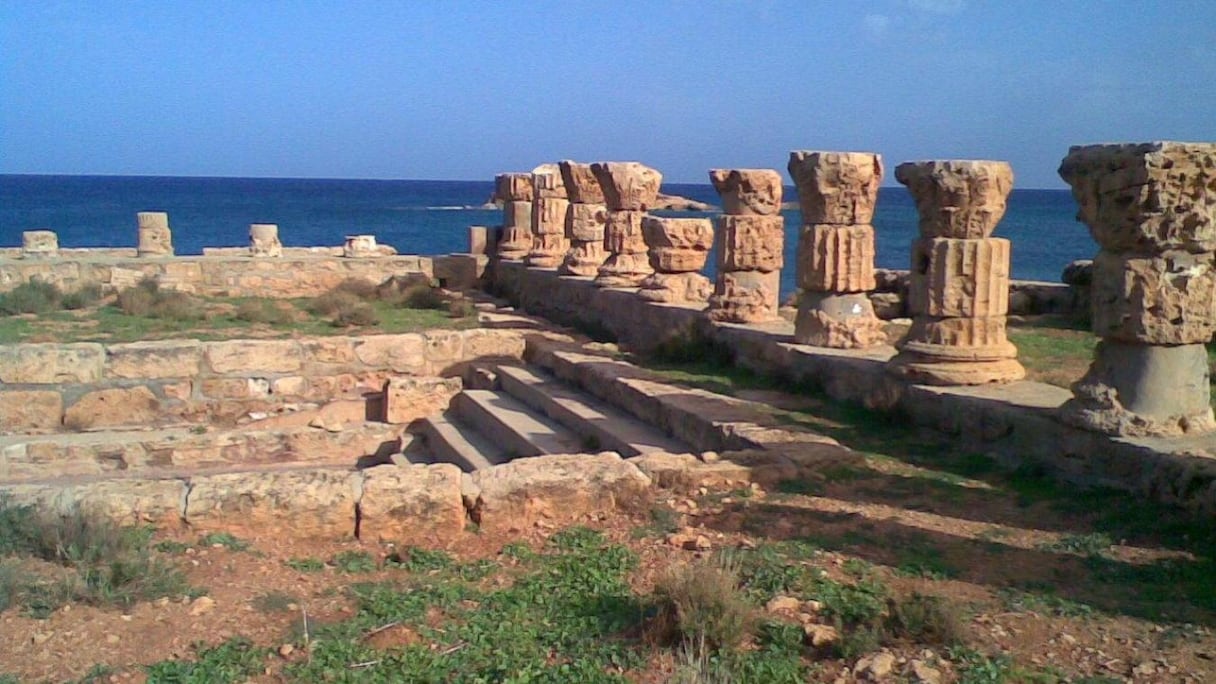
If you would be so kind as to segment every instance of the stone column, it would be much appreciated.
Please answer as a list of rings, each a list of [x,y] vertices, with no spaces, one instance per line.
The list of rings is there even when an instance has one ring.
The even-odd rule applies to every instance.
[[[708,278],[701,274],[713,241],[713,224],[708,218],[664,218],[648,216],[643,219],[643,235],[648,248],[649,262],[655,272],[641,283],[638,295],[646,300],[671,303],[706,302],[712,291],[712,286]]]
[[[57,257],[59,248],[57,236],[55,232],[47,230],[36,230],[32,231],[24,231],[22,235],[22,258],[50,258]]]
[[[1087,375],[1071,386],[1075,397],[1061,406],[1061,417],[1066,423],[1115,435],[1173,435],[1206,432],[1216,428],[1210,401],[1210,380],[1205,345],[1216,331],[1216,143],[1155,142],[1151,143],[1072,147],[1059,168],[1059,175],[1068,183],[1079,206],[1078,219],[1086,224],[1101,250],[1093,261],[1091,301],[1094,332],[1101,337]]]
[[[138,224],[138,234],[137,257],[153,257],[174,256],[172,238],[167,213],[159,212],[139,212],[137,216]]]
[[[1005,212],[1007,197],[1013,186],[1013,173],[1007,162],[952,160],[904,163],[896,167],[895,178],[907,187],[917,205],[921,238],[913,242],[908,309],[914,320],[908,335],[898,346],[901,352],[889,362],[888,370],[915,383],[939,385],[973,385],[1022,379],[1026,371],[1016,359],[1017,349],[1006,338],[1006,314],[1008,308],[1010,241],[990,236]]]
[[[506,173],[497,175],[495,196],[503,201],[503,232],[497,246],[497,254],[502,260],[515,261],[522,260],[532,248],[532,217],[534,193],[531,173]]]
[[[529,266],[543,268],[555,268],[561,264],[569,247],[565,232],[565,225],[568,205],[567,192],[558,165],[546,164],[536,168],[532,177],[534,196],[531,222],[532,244],[525,261]]]
[[[867,153],[792,151],[787,169],[798,190],[802,222],[798,242],[796,273],[800,296],[794,338],[797,343],[836,348],[863,348],[885,343],[883,324],[876,316],[866,291],[875,289],[874,267],[875,241],[872,219],[883,172],[881,156]]]
[[[604,232],[604,246],[607,256],[597,273],[595,284],[601,287],[636,287],[652,273],[642,227],[642,222],[647,209],[655,203],[662,178],[658,171],[637,162],[607,162],[592,164],[592,170],[602,189],[608,211]]]
[[[278,236],[278,224],[251,224],[249,233],[250,241],[250,255],[254,257],[282,257],[282,246]]]
[[[343,250],[343,256],[347,258],[363,258],[380,256],[380,251],[378,247],[375,235],[362,234],[362,235],[346,235]]]
[[[569,201],[565,222],[566,237],[569,241],[569,248],[559,269],[559,274],[594,277],[605,260],[604,237],[607,213],[603,192],[589,164],[562,160],[559,165]]]
[[[710,298],[707,312],[712,320],[741,323],[764,322],[778,318],[780,271],[783,264],[784,223],[781,211],[783,188],[781,174],[771,169],[710,170],[710,179],[723,201],[723,210],[715,240],[717,275],[714,293]]]

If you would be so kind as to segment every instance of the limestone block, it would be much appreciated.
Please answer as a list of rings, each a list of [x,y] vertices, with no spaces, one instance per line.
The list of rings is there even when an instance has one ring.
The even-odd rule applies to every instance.
[[[751,482],[753,477],[752,469],[745,465],[722,459],[711,462],[704,462],[692,454],[674,454],[666,452],[650,452],[645,454],[627,459],[647,475],[657,487],[675,490],[679,492],[697,492],[703,487],[711,489],[729,489],[743,486]]]
[[[1025,378],[1025,368],[1013,358],[988,360],[959,360],[915,353],[904,349],[887,363],[886,369],[890,373],[912,383],[941,386],[969,386],[1011,382]]]
[[[718,268],[724,271],[750,271],[775,272],[783,266],[784,220],[780,215],[771,216],[757,215],[724,215],[719,218],[716,249]]]
[[[598,270],[595,280],[596,285],[602,287],[636,287],[650,275],[654,272],[650,265],[648,255],[644,253],[610,253]]]
[[[141,526],[149,523],[160,526],[175,527],[181,524],[182,504],[186,494],[186,482],[175,479],[119,479],[59,485],[23,484],[0,486],[0,497],[6,497],[13,506],[33,506],[41,513],[64,516],[80,511],[91,517],[95,516],[123,526]]]
[[[356,493],[363,477],[358,472],[342,469],[311,469],[302,470],[231,473],[192,477],[186,501],[185,521],[196,530],[224,530],[274,538],[302,539],[307,538],[340,539],[353,537],[355,530]]]
[[[528,266],[542,268],[556,268],[562,263],[571,243],[561,234],[545,234],[543,235],[534,235],[531,249],[525,260]]]
[[[182,378],[198,376],[203,352],[203,344],[196,340],[166,340],[162,341],[146,341],[106,346],[106,357],[104,373],[106,378],[135,379]]]
[[[559,269],[559,274],[587,277],[593,277],[597,275],[600,267],[608,256],[601,240],[595,241],[586,241],[572,240],[570,248],[567,252]]]
[[[750,323],[771,321],[778,317],[780,271],[763,272],[759,271],[719,271],[715,285],[714,295],[710,296],[708,314],[712,320],[725,322]]]
[[[439,414],[447,408],[452,398],[462,390],[461,378],[418,377],[406,376],[389,378],[384,387],[384,422],[392,424],[407,424],[421,418]]]
[[[921,236],[925,238],[984,238],[989,237],[1005,213],[1007,197],[1013,188],[1013,173],[1009,163],[998,161],[964,160],[909,162],[898,165],[895,171],[896,180],[905,185],[916,202]]]
[[[374,335],[356,339],[355,356],[366,366],[377,369],[387,369],[399,372],[418,372],[426,366],[425,352],[426,346],[423,336],[419,334],[408,333],[393,335]]]
[[[929,238],[914,241],[912,248],[911,286],[909,292],[909,311],[913,316],[922,315],[941,317],[976,317],[1003,316],[1008,312],[1010,241],[1001,238],[971,239]]]
[[[286,373],[300,370],[302,363],[302,353],[299,345],[293,340],[260,341],[240,340],[208,343],[204,354],[211,371],[218,374],[251,374]]]
[[[532,216],[532,235],[556,235],[561,236],[565,234],[565,222],[569,201],[563,198],[539,197],[534,201]]]
[[[512,358],[517,359],[522,358],[525,343],[523,335],[518,330],[500,329],[475,329],[462,332],[464,340],[464,359],[477,359],[485,357]]]
[[[815,224],[801,226],[797,254],[797,284],[799,288],[812,291],[849,293],[872,290],[876,286],[874,274],[875,242],[873,226],[867,225],[843,225]]]
[[[362,258],[382,256],[377,246],[376,237],[373,235],[346,235],[343,249],[343,256],[347,258]]]
[[[691,303],[706,302],[713,291],[713,285],[707,277],[695,272],[660,272],[647,277],[639,286],[638,296],[645,300],[666,303]]]
[[[494,253],[493,231],[485,226],[470,226],[468,229],[468,253],[475,255],[488,255]]]
[[[861,349],[885,343],[886,339],[883,322],[876,317],[868,297],[862,293],[846,294],[807,292],[800,299],[795,325],[794,342],[802,344],[841,349]]]
[[[92,343],[71,344],[28,344],[0,345],[0,382],[15,384],[91,383],[101,379],[105,360],[105,353],[103,345]]]
[[[173,256],[172,238],[167,213],[159,212],[139,212],[137,215],[138,231],[137,256],[142,257],[152,257]]]
[[[803,224],[849,224],[866,225],[871,223],[883,174],[881,156],[877,154],[854,152],[832,152],[797,150],[791,152],[787,169],[797,188]]]
[[[667,274],[696,273],[703,269],[708,256],[708,250],[686,249],[667,247],[652,247],[649,252],[649,258],[651,266],[656,272]]]
[[[60,427],[63,411],[63,401],[59,392],[48,390],[14,390],[0,392],[0,432],[23,432],[31,430],[50,430]]]
[[[55,232],[47,230],[36,230],[32,231],[23,231],[22,236],[22,245],[21,254],[23,258],[46,258],[57,257],[59,253],[58,237]]]
[[[462,473],[457,466],[450,464],[428,465],[381,465],[363,471],[362,495],[359,501],[360,526],[359,535],[361,539],[395,543],[418,542],[449,544],[463,532],[466,522],[466,511],[462,497]]]
[[[513,201],[504,204],[504,227],[508,228],[515,227],[522,227],[530,230],[532,225],[532,221],[534,201]]]
[[[641,211],[609,211],[605,227],[605,247],[608,252],[615,253],[645,254],[647,247],[644,235],[643,224],[645,213]]]
[[[507,204],[518,202],[524,202],[530,204],[534,197],[532,173],[504,173],[496,175],[495,182],[495,197]]]
[[[1016,352],[1011,351],[1006,332],[1006,316],[955,318],[936,318],[921,316],[914,319],[904,342],[913,342],[950,347],[973,348],[992,348],[989,358],[1009,358]]]
[[[1142,257],[1101,251],[1094,260],[1091,294],[1093,330],[1098,336],[1148,344],[1196,344],[1209,342],[1216,331],[1216,266],[1213,253],[1193,254],[1182,251],[1170,251],[1154,257]]]
[[[1216,143],[1150,142],[1152,143],[1073,146],[1059,168],[1059,174],[1068,183],[1079,206],[1078,219],[1086,224],[1095,240],[1108,251],[1151,253],[1175,249],[1196,252],[1216,252]]]
[[[594,204],[601,204],[605,202],[603,192],[590,164],[566,160],[557,163],[566,189],[568,199],[573,203]]]
[[[555,198],[568,199],[562,176],[558,164],[547,163],[538,166],[532,170],[533,177],[534,199],[543,198]]]
[[[662,179],[661,172],[637,162],[600,162],[591,165],[592,171],[599,183],[604,194],[604,202],[611,211],[644,211],[655,204]]]
[[[351,337],[335,336],[304,339],[300,340],[300,344],[304,358],[309,363],[346,365],[357,361],[354,349],[354,341]]]
[[[136,386],[128,388],[118,388],[99,390],[87,393],[65,409],[62,423],[68,430],[85,431],[100,428],[127,426],[147,427],[155,423],[159,413],[160,402],[147,386]]]
[[[642,226],[646,244],[652,248],[656,247],[703,251],[708,251],[713,245],[713,224],[709,218],[670,218],[650,216],[644,216]]]
[[[424,356],[427,361],[433,364],[452,364],[463,359],[463,343],[464,337],[460,331],[436,329],[423,332],[424,348]]]
[[[278,226],[274,224],[251,224],[249,233],[250,241],[250,255],[256,257],[281,257],[283,248],[278,235]]]
[[[709,172],[710,179],[715,189],[722,198],[724,212],[729,215],[753,215],[770,216],[779,214],[782,206],[783,184],[782,176],[776,170],[766,169],[714,169]]]
[[[526,225],[517,226],[504,226],[502,239],[498,242],[498,255],[500,259],[516,261],[525,257],[532,247],[532,234],[530,226]]]
[[[594,241],[603,242],[608,213],[605,205],[590,203],[572,203],[568,206],[566,218],[566,234],[571,240],[580,241]]]
[[[643,510],[651,500],[650,479],[633,464],[623,460],[616,453],[604,452],[599,454],[555,455],[515,459],[507,463],[473,472],[470,477],[471,518],[484,530],[504,531],[513,529],[524,530],[539,518],[559,526],[594,514]]]

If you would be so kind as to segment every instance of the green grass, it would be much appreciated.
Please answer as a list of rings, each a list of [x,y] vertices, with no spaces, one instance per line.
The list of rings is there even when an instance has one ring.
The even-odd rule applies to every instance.
[[[285,561],[285,565],[290,568],[299,572],[309,573],[322,572],[326,566],[324,562],[319,559],[310,557],[303,558],[293,558]]]
[[[375,572],[377,568],[376,560],[368,552],[356,550],[347,550],[337,554],[331,559],[330,563],[341,572],[352,574],[362,574]]]
[[[245,681],[261,672],[268,653],[266,649],[257,648],[246,639],[235,638],[213,647],[196,646],[197,659],[192,661],[182,660],[168,660],[146,667],[147,680],[149,684],[223,684]]]
[[[251,547],[250,543],[235,536],[227,532],[214,532],[201,536],[197,545],[205,547],[221,547],[234,552],[248,551]]]

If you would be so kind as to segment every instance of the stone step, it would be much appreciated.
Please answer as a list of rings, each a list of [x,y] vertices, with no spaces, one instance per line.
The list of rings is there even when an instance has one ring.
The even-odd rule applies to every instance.
[[[489,467],[509,460],[505,448],[481,435],[475,430],[465,424],[450,414],[425,418],[422,422],[422,433],[425,437],[430,462],[455,464],[467,473]],[[417,462],[422,457],[413,454],[406,456],[410,462]]]
[[[689,447],[659,430],[562,382],[518,366],[499,366],[497,372],[503,391],[520,400],[532,408],[543,413],[573,431],[598,443],[598,449],[615,451],[625,458],[655,452],[681,453],[690,451]]]
[[[549,418],[536,414],[520,401],[500,393],[486,390],[467,390],[456,396],[454,404],[457,415],[495,444],[504,449],[510,458],[551,454],[573,454],[587,451],[582,438]]]

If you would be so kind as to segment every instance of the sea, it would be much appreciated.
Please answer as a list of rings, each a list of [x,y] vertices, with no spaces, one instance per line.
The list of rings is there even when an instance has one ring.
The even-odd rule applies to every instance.
[[[19,246],[23,230],[46,229],[57,232],[61,247],[133,247],[136,243],[136,212],[167,211],[177,255],[201,254],[203,246],[247,246],[250,223],[277,223],[281,241],[288,246],[340,245],[348,234],[372,234],[401,253],[428,255],[467,251],[467,227],[500,225],[502,212],[483,208],[493,192],[491,181],[370,180],[116,176],[0,175],[0,246]],[[1074,259],[1089,258],[1098,250],[1084,226],[1075,220],[1076,206],[1068,190],[1014,189],[1008,201],[1008,210],[994,235],[1012,240],[1012,277],[1020,279],[1058,282],[1063,268]],[[910,242],[916,237],[917,216],[912,198],[903,187],[882,187],[873,221],[877,238],[876,265],[885,268],[908,268]],[[794,269],[799,211],[785,211],[786,234],[782,297],[794,292]],[[663,192],[717,205],[718,197],[710,184],[663,184]],[[654,212],[674,216],[714,216],[703,212]],[[793,187],[786,188],[786,201],[797,200]]]

